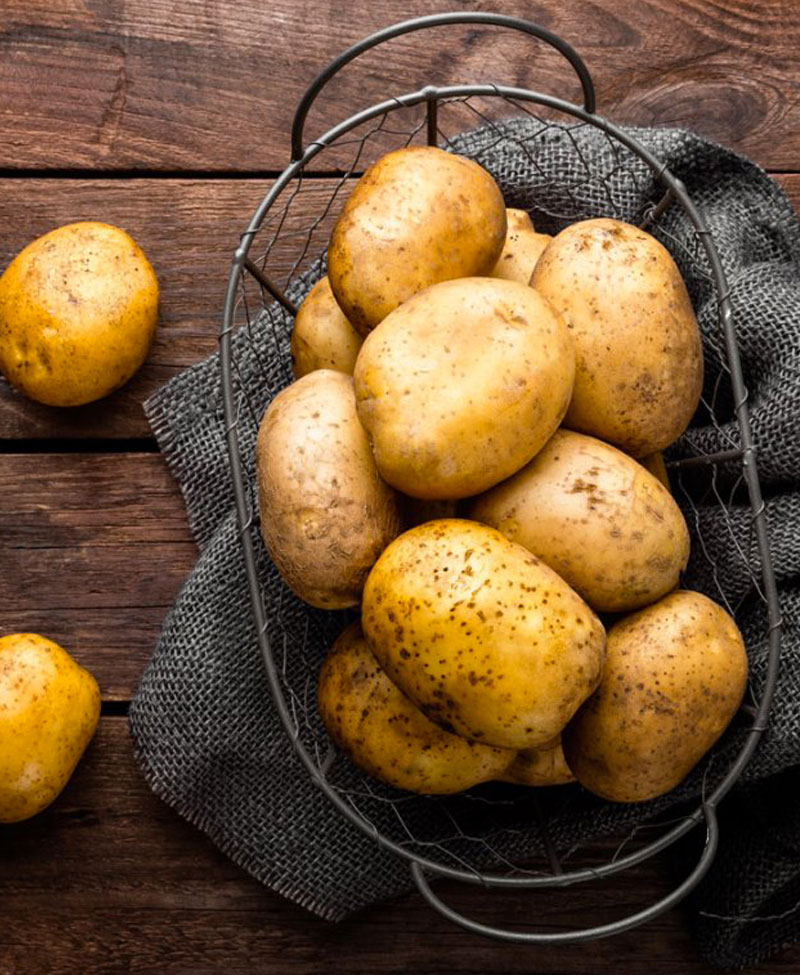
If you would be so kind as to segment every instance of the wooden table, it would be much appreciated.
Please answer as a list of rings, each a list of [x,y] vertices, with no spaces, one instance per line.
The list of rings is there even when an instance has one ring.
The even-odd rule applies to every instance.
[[[150,256],[162,284],[161,327],[148,362],[128,387],[98,405],[63,411],[37,406],[0,384],[0,632],[40,630],[64,645],[100,679],[104,704],[99,733],[67,789],[47,813],[0,833],[0,973],[269,971],[284,972],[473,972],[702,971],[680,910],[612,941],[545,952],[488,943],[451,928],[414,896],[371,909],[339,926],[326,924],[257,885],[147,790],[132,756],[126,711],[167,609],[196,557],[179,492],[166,471],[141,409],[142,400],[170,376],[214,350],[229,261],[240,230],[272,177],[287,163],[291,112],[306,83],[334,54],[373,29],[432,9],[424,0],[352,2],[293,0],[148,0],[4,0],[0,16],[0,256],[3,266],[27,241],[59,224],[93,217],[126,227]],[[503,10],[536,19],[576,44],[595,76],[600,110],[622,123],[682,124],[752,155],[800,201],[800,10],[794,0],[680,0],[477,3],[461,1],[461,7]],[[364,71],[349,69],[309,122],[316,132],[390,90],[408,90],[426,81],[503,80],[577,97],[574,82],[558,59],[521,38],[468,29],[450,41],[450,56],[429,57],[429,45],[399,40]],[[561,896],[486,899],[479,890],[452,895],[491,921],[552,916],[557,923],[605,918],[656,898],[670,883],[664,864],[651,862],[607,887]],[[789,973],[800,967],[800,949],[794,947],[760,971]]]

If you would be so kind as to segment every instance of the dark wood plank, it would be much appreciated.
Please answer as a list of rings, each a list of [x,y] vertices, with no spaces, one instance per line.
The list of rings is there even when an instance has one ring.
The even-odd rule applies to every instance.
[[[662,975],[712,975],[713,971],[698,960],[681,911],[674,911],[635,932],[592,944],[544,950],[497,944],[463,932],[436,916],[417,896],[409,895],[366,911],[338,925],[326,923],[258,885],[149,792],[134,760],[124,718],[104,718],[93,744],[64,793],[49,810],[29,822],[3,828],[0,879],[3,923],[0,927],[0,973],[70,975],[76,971],[131,972],[288,972],[306,975],[340,972],[375,975],[416,971],[479,975],[499,969],[511,973],[581,973],[624,970],[628,972],[652,971]],[[497,895],[478,889],[443,888],[452,904],[495,924],[550,922],[556,928],[608,919],[657,898],[667,890],[670,879],[663,861],[651,862],[607,884],[562,893]],[[757,970],[763,975],[796,972],[800,956],[796,947]]]
[[[34,238],[59,225],[82,219],[98,219],[124,227],[142,246],[156,269],[161,289],[160,326],[147,363],[127,386],[100,403],[64,410],[33,403],[13,391],[0,376],[0,439],[72,437],[139,437],[151,435],[141,405],[155,389],[180,370],[215,351],[230,264],[239,236],[267,189],[267,180],[188,180],[0,179],[0,226],[4,227],[0,247],[0,267],[4,268],[18,251]],[[305,182],[302,196],[284,230],[291,232],[309,224],[329,199],[333,181]],[[282,267],[290,257],[288,246],[274,256],[276,266]]]
[[[5,455],[0,466],[0,632],[38,631],[60,642],[97,677],[105,699],[130,699],[155,643],[164,616],[196,557],[196,548],[189,534],[181,496],[160,455],[154,454]]]
[[[138,375],[122,390],[102,402],[71,410],[51,408],[32,403],[14,392],[0,376],[0,439],[49,438],[133,438],[151,435],[141,404],[155,389],[178,371],[214,352],[230,262],[239,234],[268,187],[268,180],[98,180],[0,179],[0,268],[30,240],[60,224],[80,219],[101,219],[125,227],[145,249],[156,268],[162,288],[161,325],[150,357]],[[285,227],[291,232],[300,231],[319,215],[336,183],[331,180],[307,181]],[[796,206],[800,205],[800,175],[778,176]],[[273,264],[286,270],[296,249],[296,240],[278,248]]]
[[[432,10],[425,0],[378,0],[354,10],[334,0],[276,0],[267,7],[259,0],[224,0],[177,6],[169,0],[120,5],[112,0],[50,4],[47,0],[6,0],[0,20],[0,99],[6,107],[0,142],[0,165],[8,167],[126,167],[244,170],[283,168],[288,158],[288,135],[294,106],[308,83],[340,51],[374,30]],[[800,10],[794,0],[727,0],[723,2],[656,0],[640,3],[576,0],[568,4],[464,0],[466,9],[491,9],[534,19],[577,46],[595,76],[600,111],[623,122],[686,125],[755,156],[766,167],[791,170],[800,158]],[[522,36],[468,28],[451,34],[399,41],[345,74],[314,115],[311,138],[362,106],[427,83],[500,81],[576,98],[579,89],[561,58]]]

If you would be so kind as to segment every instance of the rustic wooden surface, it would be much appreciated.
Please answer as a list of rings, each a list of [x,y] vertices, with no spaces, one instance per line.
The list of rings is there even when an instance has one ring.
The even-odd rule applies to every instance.
[[[64,643],[101,681],[105,709],[97,737],[64,794],[40,818],[0,831],[0,973],[257,971],[383,973],[412,971],[453,973],[631,971],[710,973],[698,959],[680,909],[616,940],[544,952],[495,945],[467,935],[438,919],[416,896],[404,897],[332,927],[260,887],[150,793],[135,765],[124,715],[164,616],[195,556],[180,496],[156,450],[140,404],[163,380],[213,351],[230,257],[242,228],[272,176],[286,163],[292,107],[315,71],[347,44],[385,24],[432,10],[423,0],[358,3],[237,0],[118,2],[114,0],[3,0],[0,20],[0,267],[30,239],[61,223],[94,217],[127,227],[150,255],[162,284],[162,325],[149,361],[128,387],[100,405],[61,412],[26,402],[0,382],[0,631],[39,630]],[[800,14],[795,0],[685,0],[471,3],[460,7],[523,14],[562,34],[579,48],[594,74],[601,111],[624,123],[686,125],[749,154],[778,177],[796,204],[800,201]],[[524,38],[470,28],[434,44],[402,39],[360,68],[350,66],[308,120],[309,136],[400,85],[409,90],[429,81],[501,80],[577,96],[577,87],[562,63]],[[450,891],[453,902],[491,921],[599,921],[659,897],[671,881],[664,861],[648,863],[606,887],[564,895],[487,898],[479,891]],[[795,946],[758,971],[797,972],[800,951]],[[331,187],[322,171],[307,202],[326,197]]]

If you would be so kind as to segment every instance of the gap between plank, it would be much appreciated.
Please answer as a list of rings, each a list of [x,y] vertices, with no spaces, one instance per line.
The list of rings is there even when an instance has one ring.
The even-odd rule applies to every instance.
[[[282,174],[283,170],[218,170],[190,169],[162,170],[140,169],[64,168],[37,168],[21,169],[0,167],[0,179],[78,179],[111,180],[139,179],[168,180],[188,179],[207,180],[275,180]],[[303,179],[314,180],[340,179],[349,176],[357,178],[363,174],[359,170],[349,173],[343,170],[318,171],[308,170],[303,173]]]

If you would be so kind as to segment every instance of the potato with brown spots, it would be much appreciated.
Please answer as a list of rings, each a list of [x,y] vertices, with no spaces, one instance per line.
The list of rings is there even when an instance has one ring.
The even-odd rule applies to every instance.
[[[41,635],[30,633],[16,633],[0,637],[0,823],[14,823],[34,816],[48,806],[63,790],[96,730],[100,713],[100,693],[94,677],[83,668],[59,645]]]
[[[313,287],[299,307],[293,326],[291,341],[292,368],[296,379],[318,369],[330,369],[352,375],[357,355],[363,339],[358,335],[337,304],[330,287],[328,277],[324,276]]]
[[[466,505],[466,516],[490,525],[526,548],[557,572],[598,612],[625,612],[650,604],[677,586],[680,573],[685,569],[689,554],[689,533],[681,511],[671,495],[651,473],[623,452],[594,438],[563,429],[556,432],[542,451],[522,470]]]
[[[290,589],[313,607],[332,609],[358,605],[366,576],[379,554],[402,527],[395,494],[381,479],[375,467],[369,442],[356,414],[352,378],[332,370],[316,370],[280,392],[268,406],[259,429],[256,448],[257,475],[262,534],[271,557]]]
[[[601,684],[563,733],[566,760],[579,782],[601,797],[620,802],[639,802],[665,794],[679,784],[720,737],[741,704],[747,681],[747,658],[741,634],[731,616],[703,594],[681,590],[617,623],[609,630],[607,658]]]
[[[12,385],[32,399],[52,406],[76,406],[104,397],[127,382],[144,362],[155,334],[158,315],[159,288],[155,273],[140,247],[123,230],[103,223],[80,222],[58,228],[32,242],[15,257],[0,280],[0,369]]]
[[[498,778],[503,781],[533,787],[540,787],[561,785],[576,781],[566,762],[560,735],[551,741],[540,746],[536,749],[519,751],[514,760]]]
[[[437,148],[416,146],[390,152],[367,170],[354,188],[335,225],[328,250],[328,270],[332,290],[346,317],[360,334],[365,335],[401,303],[434,283],[461,277],[490,274],[501,252],[506,234],[506,213],[503,198],[493,178],[475,161]]]
[[[445,731],[429,720],[391,681],[378,663],[362,633],[360,625],[356,623],[346,629],[337,640],[319,672],[318,704],[321,717],[334,742],[353,762],[370,775],[397,788],[425,794],[445,794],[456,793],[499,776],[517,758],[514,751],[486,746]]]
[[[570,401],[574,371],[574,354],[569,333],[561,317],[532,289],[516,282],[486,278],[464,278],[432,286],[401,305],[368,336],[359,354],[354,374],[359,417],[372,439],[377,466],[384,479],[404,493],[423,499],[457,499],[479,493],[514,473],[537,453],[556,429]]]
[[[668,251],[648,233],[622,222],[603,218],[574,223],[556,236],[538,261],[530,284],[554,305],[565,318],[575,339],[576,369],[574,392],[564,425],[608,441],[638,458],[668,446],[684,432],[697,407],[702,389],[703,371],[702,343],[697,322],[683,279]]]
[[[506,212],[507,216],[507,233],[502,252],[490,276],[513,281],[528,285],[539,257],[553,238],[549,235],[536,232],[529,214],[524,210],[508,208]]]
[[[368,576],[362,603],[362,627],[377,659],[389,676],[429,718],[447,730],[496,747],[531,749],[552,741],[600,681],[606,636],[599,620],[559,576],[523,548],[489,527],[465,520],[451,519],[429,522],[402,534],[384,551]]]

